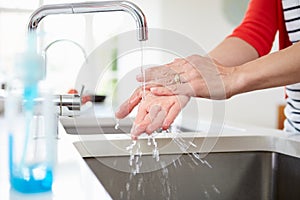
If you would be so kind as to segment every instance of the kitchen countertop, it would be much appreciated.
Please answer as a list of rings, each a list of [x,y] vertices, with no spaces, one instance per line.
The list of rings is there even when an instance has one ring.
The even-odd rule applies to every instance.
[[[3,117],[0,117],[0,125],[1,129],[0,136],[0,195],[1,199],[37,199],[41,200],[56,199],[111,199],[109,195],[93,173],[83,160],[81,156],[89,156],[85,149],[80,147],[80,143],[85,142],[89,143],[95,141],[100,142],[90,151],[97,155],[103,155],[108,152],[112,155],[116,155],[123,152],[119,149],[118,151],[110,150],[105,152],[104,149],[108,149],[110,143],[126,141],[126,146],[130,141],[130,137],[125,134],[91,135],[80,136],[67,134],[61,124],[59,124],[59,134],[57,156],[57,166],[55,172],[52,192],[28,195],[19,193],[10,189],[8,173],[7,144],[7,135],[5,132],[5,123]],[[207,138],[217,138],[216,143],[211,150],[212,152],[241,151],[272,151],[298,157],[300,158],[300,135],[290,134],[279,130],[256,127],[245,125],[231,125],[225,124],[222,128],[221,134],[208,134],[204,132],[196,132],[182,133],[182,137],[203,140]],[[165,147],[164,144],[170,144],[170,136],[163,134],[159,134],[156,136],[159,146]],[[160,153],[171,153],[175,151],[172,145],[166,146],[168,147],[160,149]],[[149,151],[146,149],[141,149],[143,153]],[[77,149],[73,145],[76,144]],[[99,117],[106,117],[100,115]]]
[[[77,136],[73,136],[66,134],[61,124],[59,126],[60,137],[57,143],[58,148],[57,151],[57,166],[54,173],[54,177],[53,188],[51,192],[32,194],[23,194],[10,189],[9,181],[7,143],[8,138],[5,132],[5,123],[3,117],[0,117],[0,124],[1,129],[0,136],[0,199],[4,200],[8,199],[13,200],[18,199],[27,200],[25,199],[35,200],[33,199],[42,200],[48,200],[53,199],[57,200],[76,199],[88,200],[111,199],[110,197],[103,187],[81,157],[77,150],[76,150],[72,142],[79,140]]]

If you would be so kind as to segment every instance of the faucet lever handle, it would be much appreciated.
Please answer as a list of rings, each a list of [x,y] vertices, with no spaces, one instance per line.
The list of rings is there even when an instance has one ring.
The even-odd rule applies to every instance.
[[[54,100],[54,104],[55,104],[57,108],[57,112],[59,116],[78,116],[80,115],[81,105],[81,96],[80,96],[77,94],[66,94],[62,95],[55,95]]]

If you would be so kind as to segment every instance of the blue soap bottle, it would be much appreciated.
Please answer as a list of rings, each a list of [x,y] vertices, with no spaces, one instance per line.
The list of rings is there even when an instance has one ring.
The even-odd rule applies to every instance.
[[[52,191],[53,175],[56,157],[56,140],[55,117],[53,102],[51,98],[51,91],[42,80],[44,71],[43,64],[43,60],[36,52],[33,36],[29,36],[27,50],[16,58],[15,71],[15,76],[10,81],[8,85],[8,94],[5,107],[5,116],[8,124],[9,150],[9,171],[11,188],[19,192],[26,193],[35,193]]]

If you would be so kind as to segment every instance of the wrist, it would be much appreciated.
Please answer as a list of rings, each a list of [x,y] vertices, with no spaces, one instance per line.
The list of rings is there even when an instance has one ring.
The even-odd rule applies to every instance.
[[[245,71],[245,67],[242,65],[238,66],[236,66],[235,69],[230,78],[230,87],[228,95],[228,98],[242,93],[249,92],[249,86],[251,86],[250,82],[250,78],[249,73]]]

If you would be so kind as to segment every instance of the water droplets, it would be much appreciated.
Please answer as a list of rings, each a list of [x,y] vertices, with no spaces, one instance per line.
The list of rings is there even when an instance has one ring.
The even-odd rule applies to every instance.
[[[140,191],[141,191],[143,181],[143,177],[139,178],[137,186],[137,190]]]
[[[204,160],[204,162],[209,168],[213,168],[212,167],[208,162],[207,160]]]
[[[166,162],[162,156],[160,159],[160,154],[158,142],[155,133],[143,140],[132,141],[130,145],[125,148],[129,153],[129,165],[131,170],[128,182],[126,183],[124,191],[128,196],[131,191],[130,197],[132,197],[133,191],[137,192],[141,195],[146,194],[145,191],[144,184],[146,185],[149,183],[144,182],[145,175],[142,172],[142,158],[143,153],[142,152],[143,148],[148,149],[147,152],[148,156],[153,159],[153,162],[157,163],[159,168],[158,181],[152,184],[160,184],[161,192],[164,199],[172,199],[177,195],[174,193],[178,192],[178,186],[172,184],[172,176],[174,176],[174,169],[176,172],[176,168],[180,168],[184,167],[190,170],[199,170],[200,167],[206,167],[210,169],[213,167],[207,160],[203,158],[202,154],[197,151],[198,147],[194,140],[187,139],[180,136],[180,134],[172,134],[172,142],[176,145],[183,155]],[[205,187],[201,190],[203,197],[209,199],[213,197],[217,194],[221,193],[219,189],[214,184],[209,187]],[[141,145],[145,145],[144,147]]]
[[[219,189],[213,184],[212,187],[215,192],[219,194],[221,193]]]
[[[128,181],[126,184],[126,191],[128,192],[130,189],[130,183]]]
[[[154,137],[152,136],[151,135],[152,139],[152,143],[154,147],[152,157],[153,155],[153,157],[156,161],[157,163],[159,160],[159,151],[157,146],[157,142],[156,142]]]
[[[196,148],[198,146],[196,145],[191,141],[189,141],[189,144],[194,147]]]

